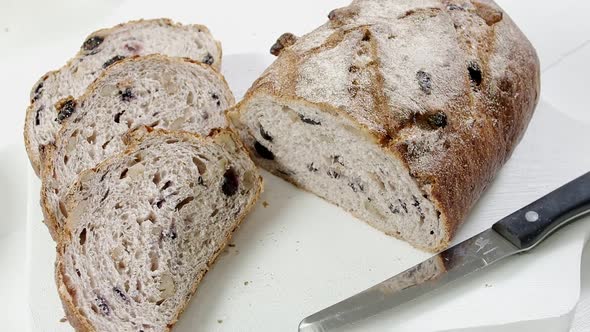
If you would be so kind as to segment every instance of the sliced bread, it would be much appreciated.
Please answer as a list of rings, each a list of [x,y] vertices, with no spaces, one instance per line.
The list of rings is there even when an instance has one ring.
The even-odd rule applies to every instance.
[[[126,59],[105,70],[101,75],[78,100],[69,99],[59,106],[59,117],[63,118],[63,125],[56,137],[55,143],[46,145],[43,149],[44,166],[42,170],[43,184],[41,198],[45,221],[54,237],[64,220],[63,205],[60,196],[83,170],[93,167],[107,157],[121,152],[124,148],[123,135],[129,131],[141,126],[174,130],[182,130],[206,135],[214,128],[226,127],[225,109],[234,104],[234,98],[225,80],[219,73],[208,66],[183,58],[175,58],[159,55],[151,55]]]
[[[60,106],[67,97],[79,97],[90,83],[96,79],[105,69],[114,63],[130,56],[159,53],[171,56],[186,57],[208,64],[219,70],[221,63],[221,48],[219,42],[215,41],[206,27],[199,25],[181,25],[166,19],[154,19],[128,22],[109,29],[98,30],[87,37],[76,56],[60,69],[46,74],[33,86],[30,96],[31,102],[26,114],[24,134],[26,149],[35,172],[39,175],[41,166],[39,152],[40,147],[54,142],[54,137],[59,129],[61,120],[55,105],[61,101]]]
[[[539,97],[539,62],[533,47],[506,13],[491,0],[465,1],[357,0],[347,7],[334,10],[329,15],[329,22],[301,38],[284,34],[270,50],[279,56],[249,90],[244,100],[228,113],[256,162],[273,173],[340,206],[380,230],[429,251],[438,251],[446,247],[476,201],[509,157],[526,129]]]
[[[59,240],[56,267],[56,283],[68,320],[78,331],[169,331],[187,304],[200,281],[242,220],[255,203],[262,187],[262,178],[235,135],[227,130],[220,130],[207,137],[200,137],[192,133],[138,130],[132,139],[138,139],[123,153],[106,160],[93,169],[84,171],[68,192],[65,207],[69,218]]]

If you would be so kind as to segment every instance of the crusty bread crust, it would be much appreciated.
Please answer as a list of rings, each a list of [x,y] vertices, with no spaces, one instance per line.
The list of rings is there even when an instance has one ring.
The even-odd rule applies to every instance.
[[[33,99],[34,91],[38,84],[46,79],[51,75],[62,69],[49,71],[38,80],[32,87],[30,95],[30,103],[26,111],[24,131],[23,133],[24,137],[25,147],[32,167],[38,177],[41,177],[42,162],[38,153],[39,147],[34,145],[31,141],[31,137],[29,137],[29,133],[33,124],[36,113],[35,107],[35,103]],[[173,21],[167,18],[161,18],[159,19],[144,19],[134,20],[119,24],[115,26],[98,30],[93,32],[86,37],[86,40],[93,36],[109,34],[125,26],[132,25],[144,22],[158,22],[163,25],[174,27],[192,27],[210,34],[209,30],[206,26],[198,24],[184,25]],[[221,67],[222,48],[220,41],[214,40],[218,51],[214,59],[214,63],[211,67],[219,71]],[[62,68],[68,67],[78,58],[85,53],[80,49],[75,56],[68,60]]]
[[[400,160],[419,186],[437,208],[447,236],[439,246],[427,250],[438,251],[446,247],[476,201],[509,157],[525,131],[539,98],[540,86],[539,60],[533,47],[507,14],[491,0],[477,0],[458,2],[447,0],[434,0],[417,3],[412,1],[382,1],[354,0],[350,6],[331,11],[329,22],[282,49],[277,59],[254,83],[240,103],[230,110],[228,116],[238,118],[256,97],[268,97],[284,105],[291,103],[305,103],[322,111],[348,118],[382,147],[383,152]],[[335,56],[342,56],[334,66],[323,66]],[[415,35],[426,41],[417,50]]]
[[[48,179],[53,176],[55,166],[54,162],[56,147],[61,145],[61,133],[67,130],[70,121],[65,121],[56,136],[56,141],[52,144],[48,144],[42,147],[40,151],[42,166],[39,174],[42,181],[41,195],[41,206],[44,217],[44,222],[48,228],[53,239],[57,242],[57,236],[59,225],[57,218],[49,203],[48,192],[50,189],[48,185]],[[83,95],[76,100],[78,104],[83,104],[85,100],[98,92],[99,84],[102,79],[110,74],[110,71],[115,70],[120,66],[123,66],[130,62],[142,61],[152,59],[157,59],[171,63],[189,62],[206,70],[210,70],[227,89],[224,90],[228,93],[223,96],[231,106],[235,103],[235,99],[224,76],[211,67],[193,59],[185,58],[170,57],[159,54],[152,54],[145,56],[139,56],[129,57],[118,62],[112,65],[101,73],[88,87]]]
[[[97,332],[89,321],[77,308],[70,293],[75,291],[68,286],[64,271],[63,255],[66,247],[73,237],[69,222],[66,222],[63,229],[59,230],[55,268],[55,277],[58,290],[67,319],[77,332]],[[254,206],[263,190],[263,178],[258,174],[259,181],[253,200],[241,212],[237,217],[237,221],[234,228],[227,230],[225,240],[219,248],[209,260],[207,264],[207,269],[196,278],[191,288],[189,295],[179,308],[174,317],[168,324],[166,331],[170,331],[176,323],[192,297],[202,279],[214,263],[219,255],[231,240],[234,232],[238,229],[245,218]],[[133,151],[141,139],[141,135],[130,136],[131,140],[128,148],[120,154],[107,159],[92,169],[88,169],[80,174],[79,179],[83,179],[86,176],[107,165],[110,161]],[[246,154],[248,153],[246,149],[240,141],[235,133],[228,129],[216,129],[206,137],[213,138],[219,135],[229,134],[242,152]],[[176,131],[175,132],[158,129],[153,135],[166,135],[173,133],[181,138],[182,136],[196,138],[202,141],[204,138],[197,134],[188,132]],[[66,201],[66,205],[68,209],[74,209],[73,195],[68,195]],[[76,188],[80,182],[79,180],[70,188]],[[151,132],[152,128],[146,127],[146,130]]]

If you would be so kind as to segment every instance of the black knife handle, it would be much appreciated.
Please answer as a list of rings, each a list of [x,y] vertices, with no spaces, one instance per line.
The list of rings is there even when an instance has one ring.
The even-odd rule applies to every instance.
[[[553,231],[575,218],[584,214],[590,212],[590,171],[523,208],[495,223],[492,228],[517,247],[522,250],[527,250],[533,247],[540,242]]]

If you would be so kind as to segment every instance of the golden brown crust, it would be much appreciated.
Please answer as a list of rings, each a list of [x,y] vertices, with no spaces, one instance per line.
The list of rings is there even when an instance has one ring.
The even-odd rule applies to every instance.
[[[491,0],[465,1],[439,0],[437,6],[421,7],[413,1],[382,1],[354,0],[353,5],[330,12],[329,22],[312,32],[299,38],[295,44],[283,50],[276,60],[251,87],[244,99],[230,111],[242,112],[254,97],[269,96],[275,100],[298,102],[304,100],[317,108],[349,118],[381,144],[384,152],[400,160],[441,214],[445,237],[439,246],[427,249],[437,251],[446,247],[471,208],[505,162],[524,133],[538,100],[540,83],[539,60],[533,47],[508,16]]]
[[[71,294],[74,290],[68,287],[63,265],[62,256],[65,248],[72,239],[72,230],[70,222],[66,222],[64,227],[60,232],[57,247],[57,251],[55,269],[56,282],[60,298],[62,302],[67,319],[77,332],[94,332],[96,331],[85,317],[77,309]],[[237,221],[234,228],[227,231],[225,240],[207,263],[207,269],[197,276],[186,299],[182,304],[172,319],[168,324],[166,331],[170,331],[176,323],[188,304],[202,279],[232,238],[233,233],[238,229],[245,218],[254,206],[263,190],[263,178],[258,174],[259,182],[254,197],[251,202],[247,205],[237,217]],[[83,171],[78,178],[83,179],[87,176],[93,173],[109,164],[110,160],[124,155],[134,150],[141,141],[139,140],[132,140],[125,151],[102,162],[94,168]],[[233,139],[242,153],[248,154],[247,149],[243,145],[236,134],[231,129],[218,129],[206,136],[209,138],[213,138],[219,135],[229,134]],[[149,135],[167,135],[172,133],[178,136],[186,136],[200,140],[206,139],[197,134],[183,131],[169,131],[161,129],[154,130],[145,126],[148,132],[155,131]],[[73,195],[68,194],[66,198],[66,203],[67,209],[71,211],[74,208]],[[79,187],[80,179],[71,187],[74,188]]]
[[[59,232],[58,231],[58,224],[55,216],[49,208],[46,186],[47,186],[47,182],[50,177],[53,176],[53,168],[46,164],[41,167],[39,176],[42,180],[40,195],[40,205],[43,213],[44,219],[43,221],[48,228],[51,236],[54,241],[58,241]],[[55,145],[49,144],[44,146],[40,147],[40,160],[48,160],[49,156],[53,155],[55,149]]]
[[[88,321],[77,309],[70,293],[72,290],[68,288],[63,270],[62,256],[59,254],[63,247],[60,245],[56,256],[55,273],[56,284],[58,289],[58,291],[67,320],[76,331],[81,332],[95,332],[95,330]]]

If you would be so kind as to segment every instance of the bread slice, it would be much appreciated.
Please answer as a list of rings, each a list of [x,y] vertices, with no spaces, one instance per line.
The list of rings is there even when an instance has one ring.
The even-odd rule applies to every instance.
[[[225,80],[219,73],[208,66],[189,59],[175,58],[159,55],[129,58],[111,66],[98,78],[78,100],[68,100],[62,108],[59,114],[68,113],[68,118],[64,117],[62,128],[57,134],[55,144],[46,145],[43,151],[44,158],[42,194],[42,203],[45,220],[53,236],[64,221],[63,206],[60,196],[83,170],[93,167],[107,157],[120,152],[124,149],[123,135],[129,131],[141,126],[174,130],[183,130],[206,135],[214,128],[227,127],[224,110],[234,104],[234,98]]]
[[[387,234],[403,239],[417,247],[436,252],[446,247],[471,208],[505,162],[522,136],[534,111],[539,95],[539,62],[533,47],[508,16],[492,1],[413,1],[409,0],[381,1],[357,0],[347,7],[334,10],[329,15],[329,22],[301,38],[284,34],[270,50],[279,56],[254,84],[241,102],[228,113],[256,162],[273,173],[338,205]]]
[[[187,132],[169,132],[157,130],[148,133],[141,130],[142,136],[123,153],[106,160],[95,168],[83,172],[68,193],[65,207],[68,214],[67,224],[59,241],[56,265],[56,283],[68,320],[79,331],[169,331],[187,304],[201,279],[256,201],[262,189],[262,178],[235,135],[227,130],[218,131],[207,137],[201,137]]]
[[[69,96],[77,98],[85,91],[87,86],[99,76],[107,67],[126,57],[159,53],[171,56],[186,57],[208,64],[219,70],[221,63],[221,47],[204,25],[182,25],[166,19],[133,21],[118,25],[112,28],[99,30],[89,35],[74,58],[58,70],[47,73],[33,86],[30,96],[31,103],[27,110],[24,133],[26,149],[35,172],[39,175],[41,164],[39,158],[39,147],[55,142],[54,137],[59,129],[61,120],[58,115],[55,105]]]

